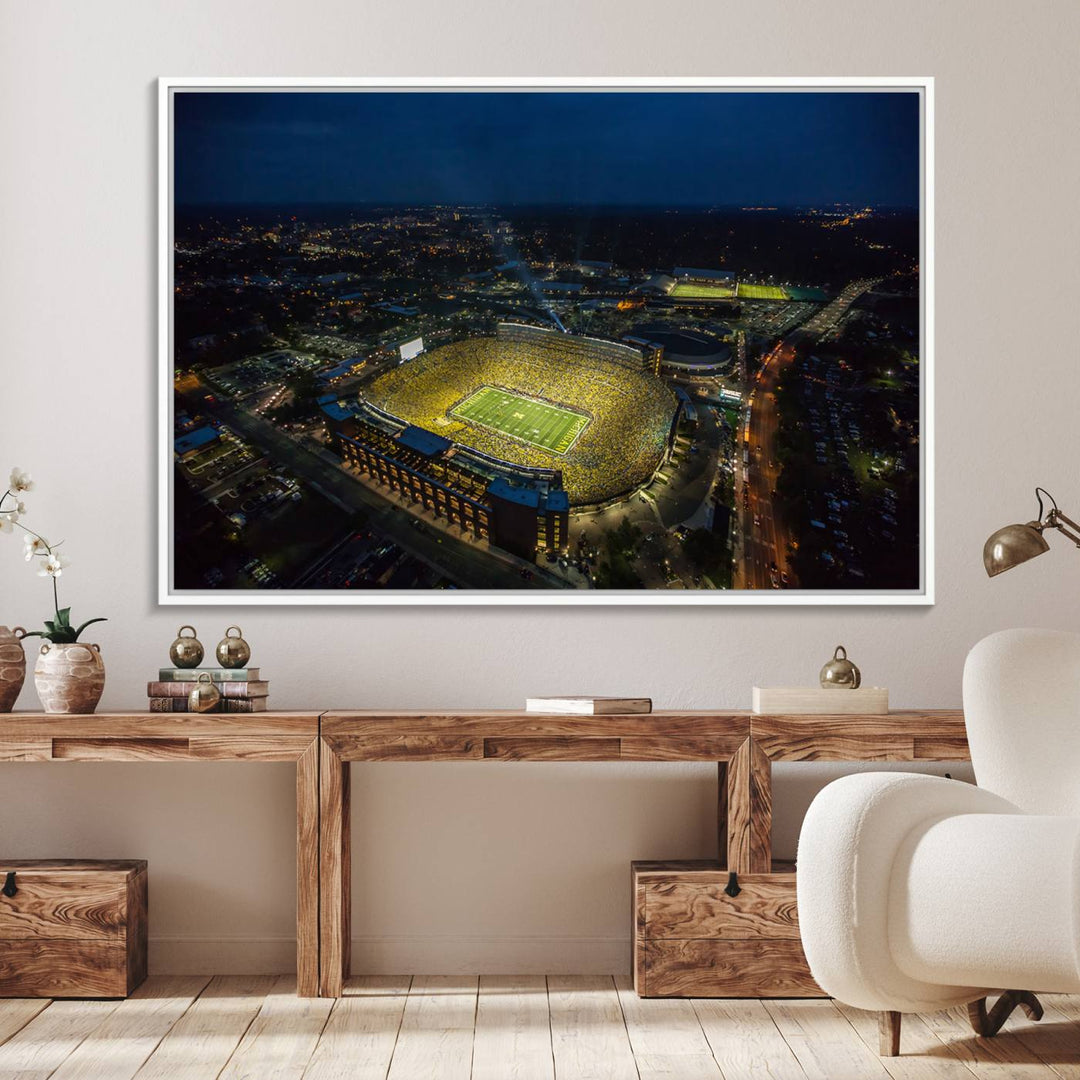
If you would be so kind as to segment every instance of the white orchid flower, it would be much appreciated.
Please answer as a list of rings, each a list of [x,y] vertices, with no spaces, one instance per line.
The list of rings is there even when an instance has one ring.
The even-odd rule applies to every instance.
[[[24,556],[26,561],[30,561],[36,556],[42,556],[48,553],[49,545],[45,538],[28,533],[24,535]]]
[[[0,515],[0,533],[10,533],[13,529],[14,521],[18,516],[7,512],[2,512]]]
[[[22,470],[17,467],[12,469],[9,480],[9,489],[15,492],[28,492],[33,490],[34,485],[29,473]]]
[[[38,571],[38,576],[46,577],[47,576],[55,578],[61,576],[63,569],[70,565],[70,561],[64,556],[58,553],[51,553],[45,559],[41,567]]]

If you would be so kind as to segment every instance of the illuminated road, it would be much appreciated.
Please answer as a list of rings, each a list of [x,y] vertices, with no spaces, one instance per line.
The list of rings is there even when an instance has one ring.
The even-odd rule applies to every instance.
[[[745,427],[740,433],[737,470],[736,501],[738,512],[735,587],[743,589],[797,588],[798,584],[788,566],[792,537],[774,498],[780,471],[776,458],[779,419],[776,407],[776,389],[783,373],[795,358],[797,342],[808,339],[818,340],[834,330],[853,302],[877,283],[876,279],[851,282],[834,300],[764,355],[759,372],[751,384],[749,438]],[[748,450],[749,465],[742,464],[742,446]]]
[[[763,359],[761,369],[753,384],[748,445],[749,464],[741,466],[736,494],[739,511],[738,536],[741,548],[736,587],[747,589],[768,589],[780,584],[780,572],[786,572],[790,536],[773,497],[780,471],[775,457],[778,416],[775,406],[775,392],[782,373],[795,357],[795,346],[788,340],[777,344]]]

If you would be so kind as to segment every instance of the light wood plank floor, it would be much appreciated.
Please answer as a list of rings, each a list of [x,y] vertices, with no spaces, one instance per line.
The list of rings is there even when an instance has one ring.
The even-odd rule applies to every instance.
[[[1046,1016],[1036,1025],[1017,1013],[997,1039],[981,1041],[972,1035],[961,1010],[904,1019],[901,1058],[878,1058],[876,1017],[827,1000],[641,1000],[627,977],[555,976],[358,977],[350,980],[342,1000],[297,999],[292,976],[154,977],[125,1002],[0,1000],[0,1080],[461,1080],[924,1080],[1080,1080],[1080,997],[1043,995]]]

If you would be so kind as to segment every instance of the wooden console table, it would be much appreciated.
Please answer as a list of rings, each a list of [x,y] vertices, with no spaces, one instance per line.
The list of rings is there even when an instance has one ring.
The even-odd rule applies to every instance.
[[[297,983],[300,996],[317,996],[319,988],[318,892],[319,856],[319,713],[198,714],[129,713],[70,715],[16,713],[0,716],[0,762],[147,762],[164,761],[295,762],[297,823]]]
[[[733,856],[729,854],[731,867],[745,873],[768,871],[771,858],[772,802],[771,766],[773,762],[897,762],[968,761],[968,747],[962,709],[940,710],[901,710],[882,715],[749,715],[750,735],[743,788],[745,808]]]
[[[270,712],[259,714],[208,714],[106,713],[80,716],[16,713],[0,717],[0,762],[185,761],[295,762],[297,811],[297,988],[301,996],[340,996],[350,965],[350,762],[385,761],[716,762],[718,774],[716,870],[777,876],[771,859],[773,761],[966,761],[967,743],[961,710],[896,711],[885,716],[808,716],[756,715],[743,711],[673,711],[602,717],[548,716],[511,711],[441,712]]]
[[[349,835],[350,763],[354,761],[460,761],[641,762],[708,761],[718,763],[717,868],[742,874],[769,874],[772,869],[772,761],[922,761],[967,760],[967,746],[962,711],[956,710],[894,712],[883,716],[806,716],[756,715],[743,711],[688,711],[596,717],[550,716],[511,711],[459,712],[329,712],[322,714],[320,748],[320,994],[339,997],[350,966],[350,839]]]

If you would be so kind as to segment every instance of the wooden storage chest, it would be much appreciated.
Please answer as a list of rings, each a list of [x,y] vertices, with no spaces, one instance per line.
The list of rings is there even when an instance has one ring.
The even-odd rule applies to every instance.
[[[633,862],[632,867],[634,916],[633,969],[635,990],[643,997],[812,997],[825,996],[810,974],[799,937],[794,864],[773,862],[771,873],[738,875],[736,896],[726,892],[731,876],[715,862],[699,861]]]
[[[67,860],[0,860],[0,997],[53,997],[107,998],[128,996],[147,975],[147,863],[143,860],[89,861]]]

